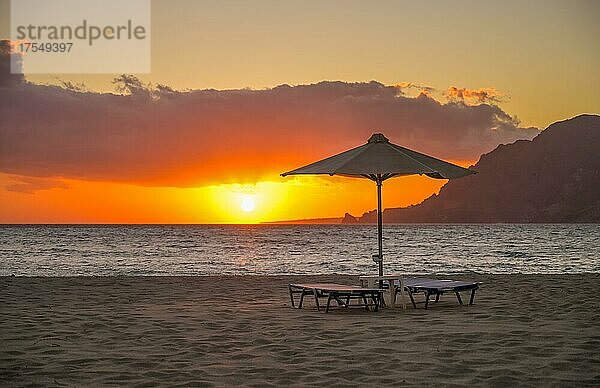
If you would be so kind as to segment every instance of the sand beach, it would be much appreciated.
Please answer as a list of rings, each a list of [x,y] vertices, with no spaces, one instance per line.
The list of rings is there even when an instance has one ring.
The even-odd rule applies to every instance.
[[[287,288],[289,282],[336,282],[357,285],[356,276],[117,277],[30,278],[6,277],[0,279],[0,334],[2,345],[0,353],[0,373],[4,386],[92,386],[107,385],[152,386],[172,385],[187,386],[462,386],[598,386],[600,382],[600,303],[597,293],[600,274],[566,275],[474,275],[463,276],[486,283],[478,292],[474,306],[459,306],[450,294],[429,309],[385,309],[378,312],[339,309],[326,314],[317,312],[310,299],[302,310],[291,309]]]

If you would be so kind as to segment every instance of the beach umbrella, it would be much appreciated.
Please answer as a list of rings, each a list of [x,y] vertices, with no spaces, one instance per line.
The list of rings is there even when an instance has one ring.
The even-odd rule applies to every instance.
[[[377,186],[377,193],[378,255],[374,256],[379,265],[379,276],[383,276],[382,212],[381,188],[384,181],[393,177],[419,174],[428,176],[437,179],[454,179],[476,173],[473,171],[392,143],[382,133],[375,133],[369,138],[367,143],[344,152],[282,174],[280,176],[311,174],[326,174],[331,176],[335,175],[366,178],[375,182]]]

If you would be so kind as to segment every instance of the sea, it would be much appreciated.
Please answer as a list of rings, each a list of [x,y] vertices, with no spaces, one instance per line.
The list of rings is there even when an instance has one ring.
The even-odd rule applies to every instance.
[[[0,276],[191,276],[216,275],[377,274],[377,264],[371,258],[377,251],[377,228],[373,225],[0,225]],[[477,273],[484,274],[522,273],[527,274],[600,273],[600,224],[404,224],[400,225],[383,225],[384,273],[431,274]]]

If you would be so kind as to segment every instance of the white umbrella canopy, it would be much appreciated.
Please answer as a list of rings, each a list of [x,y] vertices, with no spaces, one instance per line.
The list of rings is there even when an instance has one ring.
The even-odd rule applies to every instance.
[[[379,265],[379,275],[383,277],[382,221],[381,188],[383,181],[393,177],[419,174],[428,176],[437,179],[454,179],[476,173],[476,172],[412,150],[393,144],[382,133],[376,133],[371,136],[366,144],[288,172],[280,174],[284,177],[290,175],[315,174],[339,175],[353,177],[361,177],[373,180],[377,183],[378,203],[378,242],[379,250],[377,258]]]

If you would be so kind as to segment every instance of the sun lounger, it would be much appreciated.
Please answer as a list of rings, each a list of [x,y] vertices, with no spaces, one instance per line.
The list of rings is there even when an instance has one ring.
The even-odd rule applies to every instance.
[[[440,296],[447,292],[453,292],[456,296],[458,301],[462,306],[463,302],[459,292],[464,291],[471,291],[469,305],[473,304],[476,290],[484,283],[480,282],[474,282],[450,280],[443,280],[416,278],[404,278],[403,280],[405,289],[408,293],[414,308],[417,308],[416,303],[413,295],[420,292],[425,293],[425,304],[424,309],[428,308],[430,296],[435,295],[436,297],[435,302],[438,302]],[[399,292],[398,288],[395,292]]]
[[[313,295],[319,312],[320,308],[319,298],[327,298],[325,313],[329,311],[332,301],[336,302],[338,306],[347,308],[354,307],[363,307],[368,310],[372,307],[376,311],[383,300],[382,295],[382,290],[378,289],[363,288],[358,286],[345,285],[332,283],[316,283],[312,284],[289,284],[289,290],[292,307],[301,309],[305,295]],[[298,306],[295,306],[294,296],[298,294],[300,295]],[[351,301],[357,301],[357,304],[351,304]]]

